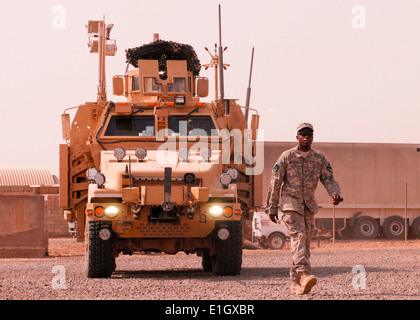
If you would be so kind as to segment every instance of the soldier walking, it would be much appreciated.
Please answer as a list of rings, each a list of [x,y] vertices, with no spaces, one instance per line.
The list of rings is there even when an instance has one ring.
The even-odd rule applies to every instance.
[[[290,277],[292,281],[291,292],[295,294],[308,294],[317,282],[316,277],[311,274],[310,245],[314,227],[314,216],[319,209],[314,195],[319,180],[322,183],[331,197],[333,205],[338,205],[342,200],[339,184],[335,181],[331,165],[322,153],[311,148],[314,129],[310,123],[302,123],[297,128],[297,136],[298,146],[282,153],[273,167],[272,172],[271,184],[267,196],[267,210],[272,221],[278,223],[278,207],[280,199],[280,209],[283,213],[282,219],[287,227],[291,239],[292,257],[292,266],[290,272]]]

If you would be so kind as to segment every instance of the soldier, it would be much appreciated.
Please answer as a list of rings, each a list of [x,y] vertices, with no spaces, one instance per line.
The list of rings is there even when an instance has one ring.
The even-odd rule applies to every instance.
[[[291,292],[297,294],[304,294],[309,293],[312,287],[316,284],[317,280],[315,276],[311,274],[310,251],[310,242],[313,234],[314,224],[314,216],[319,209],[314,195],[319,180],[332,198],[332,204],[337,205],[342,201],[340,188],[334,177],[331,165],[322,153],[311,148],[314,129],[310,123],[302,123],[297,128],[297,136],[298,146],[282,153],[272,169],[271,184],[267,196],[267,210],[272,221],[278,223],[278,205],[280,200],[280,209],[283,213],[282,219],[287,227],[291,239],[292,257],[292,264],[290,275],[292,281]]]

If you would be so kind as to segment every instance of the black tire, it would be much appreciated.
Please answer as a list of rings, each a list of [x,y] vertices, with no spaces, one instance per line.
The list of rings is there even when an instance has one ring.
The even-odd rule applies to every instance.
[[[405,237],[405,219],[400,216],[391,216],[386,219],[383,225],[383,231],[385,235],[388,239],[404,239]]]
[[[286,239],[285,235],[279,232],[275,232],[270,234],[267,240],[268,242],[268,247],[271,249],[276,250],[280,250],[284,247],[286,240]]]
[[[412,227],[411,227],[413,232],[416,237],[420,239],[420,217],[419,217],[415,219],[412,225]]]
[[[376,238],[379,232],[379,225],[377,221],[373,218],[369,216],[360,216],[356,221],[353,227],[353,230],[356,237],[360,239],[372,239]]]
[[[208,251],[204,251],[202,257],[202,265],[204,272],[212,272],[212,260],[211,256],[210,256]]]
[[[88,278],[109,278],[116,267],[115,258],[113,254],[113,241],[114,237],[111,229],[111,238],[107,240],[102,240],[99,236],[100,231],[105,228],[110,228],[110,223],[103,221],[90,221],[88,224],[88,244],[85,256],[86,262],[86,274]]]
[[[217,253],[212,257],[212,271],[214,275],[221,276],[232,276],[239,275],[241,271],[243,250],[242,229],[241,221],[230,221],[228,222],[221,222],[216,229],[216,239]],[[221,228],[226,228],[229,232],[229,237],[225,240],[218,239],[217,232]]]

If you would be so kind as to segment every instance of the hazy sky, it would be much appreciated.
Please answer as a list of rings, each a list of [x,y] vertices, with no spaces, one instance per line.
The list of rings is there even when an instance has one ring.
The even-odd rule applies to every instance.
[[[116,56],[107,58],[108,91],[112,92],[111,79],[114,74],[125,74],[125,49],[139,46],[152,41],[153,33],[159,33],[161,39],[190,44],[194,47],[202,64],[210,63],[210,56],[203,48],[207,46],[211,51],[218,40],[218,4],[222,4],[223,45],[228,47],[224,57],[226,63],[231,65],[225,73],[225,98],[238,98],[240,104],[245,105],[252,46],[255,50],[252,86],[251,106],[259,110],[265,140],[295,141],[295,127],[301,122],[312,122],[315,127],[315,141],[340,142],[415,143],[419,142],[420,97],[420,1],[416,0],[240,0],[148,0],[100,0],[0,0],[0,28],[1,32],[0,71],[1,110],[0,121],[0,167],[48,167],[53,173],[58,174],[58,144],[63,143],[60,116],[64,109],[90,101],[96,101],[96,89],[98,78],[98,56],[88,52],[85,24],[90,20],[100,20],[105,14],[107,23],[115,24],[111,37],[117,40],[118,51]],[[213,80],[213,69],[200,74]],[[108,99],[121,102],[124,97],[114,97],[109,93]],[[212,89],[208,101],[215,96]]]

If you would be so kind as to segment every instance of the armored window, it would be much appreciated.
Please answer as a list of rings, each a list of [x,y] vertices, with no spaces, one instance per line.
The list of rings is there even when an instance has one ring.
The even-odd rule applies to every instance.
[[[144,92],[162,92],[162,84],[157,83],[155,77],[144,77]]]
[[[216,128],[211,117],[209,116],[170,116],[168,119],[168,127],[169,131],[168,135],[177,136],[188,136],[186,135],[195,136],[218,136]]]
[[[140,85],[139,76],[133,76],[132,79],[132,91],[139,91],[140,89]]]
[[[113,116],[110,120],[107,128],[105,132],[105,136],[155,136],[155,120],[154,116]]]
[[[168,91],[169,93],[176,92],[186,92],[186,89],[185,78],[174,77],[173,79],[173,83],[170,83],[166,86],[168,86]]]

